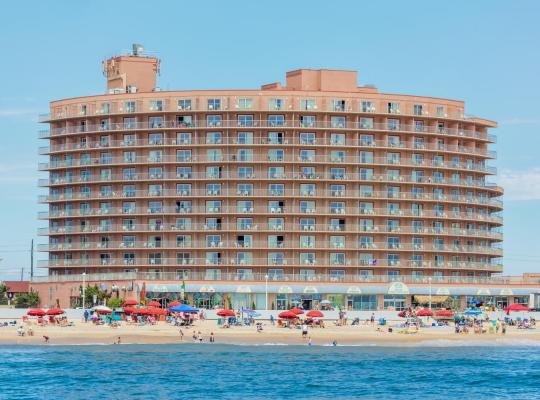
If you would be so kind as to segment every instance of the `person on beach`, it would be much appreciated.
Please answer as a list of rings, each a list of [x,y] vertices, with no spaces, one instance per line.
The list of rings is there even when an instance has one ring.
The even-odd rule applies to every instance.
[[[32,328],[30,327],[29,327],[27,332],[28,336],[34,336],[34,332]]]
[[[44,341],[47,345],[48,344],[50,340],[49,336],[45,336],[44,334],[43,339],[44,337]]]
[[[183,341],[184,335],[183,331],[181,330],[183,329],[179,329],[179,332],[181,341]]]
[[[306,323],[304,322],[302,325],[302,338],[306,338],[308,334],[308,327]]]
[[[17,330],[18,335],[21,336],[25,336],[25,330],[24,326],[21,325]]]
[[[501,331],[502,335],[505,335],[506,333],[506,323],[503,321],[501,325]]]
[[[193,331],[192,338],[193,342],[197,342],[197,336],[196,331]]]
[[[273,327],[275,324],[274,316],[272,315],[270,315],[270,322]]]
[[[337,346],[337,342],[335,339],[332,343],[332,346],[336,347]]]
[[[210,343],[214,343],[215,341],[215,337],[213,332],[210,333],[210,337],[209,339]]]
[[[86,323],[88,322],[89,314],[88,310],[85,310],[83,315],[84,319],[85,324]]]
[[[312,340],[310,336],[308,339],[308,346],[311,346],[312,344]]]
[[[117,338],[116,344],[121,344],[121,338],[119,335]]]
[[[376,314],[372,313],[370,319],[371,325],[374,326],[375,320],[375,315]]]
[[[198,336],[197,336],[200,343],[204,342],[203,341],[203,337],[200,331],[198,332]]]

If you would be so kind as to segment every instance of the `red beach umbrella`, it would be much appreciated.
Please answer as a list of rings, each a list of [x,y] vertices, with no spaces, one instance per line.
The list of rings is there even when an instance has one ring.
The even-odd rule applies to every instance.
[[[278,317],[284,319],[293,319],[297,318],[297,314],[291,311],[284,311],[279,314]]]
[[[65,311],[59,308],[50,308],[46,313],[46,315],[52,315],[52,316],[64,314],[65,312]]]
[[[298,308],[293,308],[289,310],[291,312],[295,314],[295,315],[299,315],[304,314],[304,311]]]
[[[36,308],[33,308],[28,310],[27,315],[32,316],[39,316],[41,317],[46,315],[46,313],[44,310]]]
[[[139,305],[137,304],[139,303],[135,300],[126,300],[122,305],[122,307],[131,306]]]
[[[417,316],[433,316],[433,312],[431,310],[427,309],[422,309],[417,312]]]
[[[146,304],[149,307],[161,307],[161,303],[160,303],[156,301],[150,301],[150,302]]]
[[[306,315],[307,317],[314,318],[320,318],[324,317],[324,315],[321,311],[317,310],[310,310]]]
[[[223,317],[233,317],[236,315],[234,311],[227,309],[222,309],[217,312],[217,314],[218,316]]]
[[[169,303],[168,307],[172,307],[177,306],[181,304],[183,304],[179,301],[171,301],[173,302]]]
[[[136,309],[132,307],[124,307],[123,309],[125,314],[131,314],[135,313]]]
[[[452,317],[454,316],[454,312],[451,310],[439,310],[436,312],[436,316],[443,317]]]
[[[504,310],[508,312],[513,311],[529,311],[529,308],[520,304],[518,304],[516,303],[504,308]]]

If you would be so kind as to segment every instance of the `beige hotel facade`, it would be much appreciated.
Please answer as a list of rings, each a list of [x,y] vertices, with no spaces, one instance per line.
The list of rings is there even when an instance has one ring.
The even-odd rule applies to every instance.
[[[353,310],[401,309],[422,296],[452,296],[462,307],[489,298],[502,304],[528,300],[531,289],[522,282],[511,290],[508,281],[499,277],[502,270],[502,189],[491,182],[496,170],[489,162],[495,158],[493,129],[496,122],[467,115],[464,102],[424,96],[380,93],[373,85],[358,86],[355,71],[302,69],[286,73],[286,84],[272,83],[253,90],[196,90],[160,91],[155,85],[161,61],[136,52],[111,58],[102,63],[107,82],[107,94],[51,101],[49,113],[40,119],[50,127],[39,134],[49,144],[39,152],[48,159],[39,166],[49,176],[39,182],[46,192],[39,200],[49,208],[38,216],[47,226],[39,231],[47,239],[40,249],[48,255],[40,265],[48,270],[48,276],[35,278],[32,287],[40,292],[43,305],[77,306],[80,302],[80,285],[97,284],[115,296],[138,299],[143,289],[146,297],[168,302],[181,296],[183,282],[187,300],[200,307],[211,307],[225,303],[230,306],[283,309],[297,303],[311,309],[325,299]]]

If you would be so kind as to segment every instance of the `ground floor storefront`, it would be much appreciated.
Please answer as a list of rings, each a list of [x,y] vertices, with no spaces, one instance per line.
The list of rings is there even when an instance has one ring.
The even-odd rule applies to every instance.
[[[326,310],[339,308],[351,311],[375,311],[379,310],[398,311],[411,307],[431,305],[432,308],[450,308],[458,310],[481,306],[501,309],[511,304],[518,303],[535,308],[540,300],[540,285],[436,284],[407,284],[400,282],[354,284],[328,282],[307,285],[303,282],[291,283],[283,283],[212,281],[169,281],[88,279],[83,282],[73,279],[69,281],[35,282],[31,284],[32,290],[38,290],[42,307],[57,307],[74,308],[81,306],[82,287],[97,287],[105,296],[140,301],[156,300],[165,307],[173,301],[182,301],[203,309],[213,309],[225,307],[234,309],[283,310],[295,307]],[[101,302],[96,297],[95,302]]]

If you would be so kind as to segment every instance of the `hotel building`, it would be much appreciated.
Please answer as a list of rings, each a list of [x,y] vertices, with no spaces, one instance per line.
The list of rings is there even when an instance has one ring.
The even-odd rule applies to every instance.
[[[197,90],[161,91],[155,86],[160,60],[143,55],[137,47],[132,54],[113,57],[102,63],[107,82],[107,94],[51,101],[49,114],[40,119],[51,127],[39,135],[49,143],[39,151],[49,160],[39,166],[49,177],[39,182],[48,192],[39,199],[49,208],[38,216],[48,225],[39,232],[48,239],[41,249],[49,255],[41,266],[48,268],[48,277],[34,279],[33,288],[40,291],[43,305],[75,306],[79,303],[82,280],[125,298],[139,298],[142,289],[147,297],[169,301],[180,297],[184,281],[187,300],[200,307],[209,307],[226,302],[230,307],[285,308],[299,303],[312,308],[324,299],[354,310],[401,308],[415,302],[415,295],[452,296],[464,306],[476,296],[494,296],[511,303],[517,294],[498,289],[502,250],[502,189],[489,180],[496,172],[492,165],[495,122],[467,115],[463,101],[409,95],[380,93],[373,85],[358,86],[355,71],[302,69],[286,73],[286,84],[272,83],[253,90]]]

